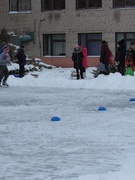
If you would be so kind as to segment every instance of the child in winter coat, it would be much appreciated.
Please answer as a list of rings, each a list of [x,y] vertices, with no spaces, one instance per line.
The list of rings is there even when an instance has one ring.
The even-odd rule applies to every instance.
[[[3,51],[0,55],[0,87],[5,86],[9,86],[6,81],[7,81],[9,74],[8,67],[7,69],[7,64],[10,63],[11,58],[10,58],[9,54],[9,50],[6,44],[3,48]]]
[[[77,79],[79,79],[79,72],[82,80],[83,78],[83,67],[82,62],[84,57],[82,52],[82,48],[77,45],[76,45],[74,49],[74,52],[72,54],[72,59],[74,63],[74,67],[76,70],[77,75]]]
[[[84,57],[82,62],[83,70],[83,77],[86,78],[86,67],[88,67],[87,56],[87,48],[83,45],[79,46],[82,48],[82,52]]]
[[[132,41],[130,44],[130,48],[127,50],[126,55],[126,59],[125,64],[126,62],[126,68],[131,67],[134,72],[135,70],[135,41]]]

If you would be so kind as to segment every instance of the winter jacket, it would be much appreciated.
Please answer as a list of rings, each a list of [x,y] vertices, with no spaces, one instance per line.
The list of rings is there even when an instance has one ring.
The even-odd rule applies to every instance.
[[[84,66],[82,66],[82,62],[84,57],[82,51],[83,50],[79,47],[78,51],[77,49],[74,49],[74,52],[72,54],[72,59],[74,63],[74,68],[76,69],[80,69]]]
[[[113,60],[113,55],[111,50],[109,50],[110,52],[109,64],[113,64],[114,63]]]
[[[18,63],[21,67],[22,66],[26,65],[26,56],[23,48],[20,48],[18,51],[18,52],[16,56],[16,58],[18,59]]]
[[[3,50],[3,48],[0,48],[0,54],[2,54]]]
[[[128,56],[129,55],[135,64],[135,50],[132,50],[130,47],[128,51],[127,49],[126,56]]]
[[[82,52],[84,57],[82,63],[83,67],[88,67],[87,56],[87,48],[86,47],[82,47]]]
[[[126,51],[126,47],[124,44],[122,47],[121,45],[118,49],[118,52],[116,54],[115,61],[119,62],[119,65],[123,67],[125,67],[125,61]]]
[[[133,69],[135,72],[135,50],[132,50],[130,47],[128,51],[127,49],[126,56],[126,66],[128,67],[132,67],[132,71]]]
[[[107,44],[102,44],[101,48],[100,57],[100,63],[101,61],[104,65],[105,63],[106,68],[109,64],[110,58],[110,51]]]
[[[4,52],[0,54],[0,66],[6,66],[8,62],[9,63],[10,63],[10,59],[11,61],[9,54],[10,53],[6,53],[6,55]]]

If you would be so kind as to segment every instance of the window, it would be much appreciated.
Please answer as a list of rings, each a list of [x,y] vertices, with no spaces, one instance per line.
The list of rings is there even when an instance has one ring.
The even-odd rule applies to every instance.
[[[129,32],[123,33],[125,32],[121,33],[116,33],[116,51],[117,49],[117,45],[118,41],[121,41],[119,40],[124,39],[126,43],[126,49],[129,49],[131,41],[135,40],[135,32]]]
[[[120,8],[131,7],[135,7],[135,0],[113,0],[113,7],[116,8]]]
[[[9,3],[9,11],[12,12],[20,12],[31,11],[31,0],[10,0]]]
[[[84,34],[79,34],[78,36],[79,40],[78,38],[79,45],[85,45],[87,48],[88,52],[88,56],[95,56],[100,55],[100,49],[102,41],[102,34],[100,33],[88,33]]]
[[[102,0],[76,0],[76,9],[87,9],[100,8],[102,7]]]
[[[61,10],[65,9],[65,0],[41,0],[41,7],[42,11],[48,11],[57,10]]]
[[[66,38],[65,34],[47,34],[43,35],[43,55],[46,56],[65,56],[66,54],[66,42],[65,38]]]

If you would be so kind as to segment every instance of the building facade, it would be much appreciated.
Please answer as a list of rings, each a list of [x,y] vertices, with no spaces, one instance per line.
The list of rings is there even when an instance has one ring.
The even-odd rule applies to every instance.
[[[5,0],[0,2],[0,29],[6,28],[10,34],[12,43],[16,44],[17,43],[22,44],[26,47],[26,51],[29,56],[42,58],[44,62],[60,67],[73,67],[71,57],[75,44],[84,45],[88,48],[88,62],[89,66],[93,66],[97,65],[99,59],[100,53],[100,48],[102,40],[106,40],[108,42],[109,46],[112,51],[114,56],[117,46],[117,42],[122,39],[125,39],[127,48],[129,47],[131,41],[135,39],[135,0],[96,0],[92,1],[88,0],[21,0]]]

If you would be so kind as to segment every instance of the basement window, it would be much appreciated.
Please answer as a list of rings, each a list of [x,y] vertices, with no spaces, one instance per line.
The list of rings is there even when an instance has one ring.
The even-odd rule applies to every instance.
[[[31,11],[31,0],[9,0],[9,11],[12,12],[26,12]]]
[[[126,8],[135,7],[135,0],[113,0],[113,8]]]

